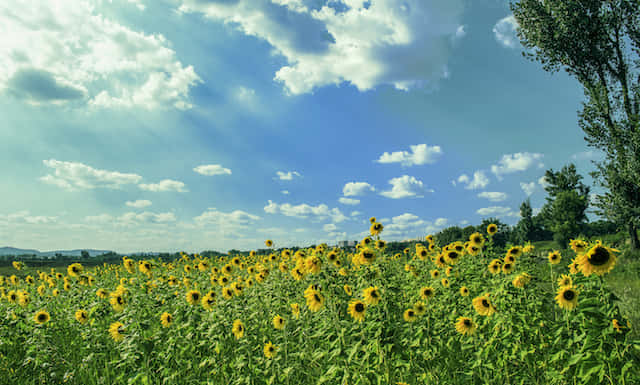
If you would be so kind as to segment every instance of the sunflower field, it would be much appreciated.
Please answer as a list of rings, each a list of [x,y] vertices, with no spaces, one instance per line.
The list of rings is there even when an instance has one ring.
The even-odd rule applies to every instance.
[[[631,339],[633,325],[622,317],[615,294],[605,289],[602,277],[616,267],[618,251],[598,241],[572,240],[572,256],[555,251],[543,256],[530,244],[496,248],[491,240],[498,227],[490,224],[485,234],[474,233],[468,241],[439,246],[430,235],[416,247],[394,255],[387,253],[381,235],[384,226],[372,217],[370,232],[353,253],[320,245],[312,249],[274,251],[268,255],[230,256],[213,259],[184,254],[172,263],[156,259],[135,261],[124,256],[122,263],[89,269],[75,262],[64,272],[36,271],[15,261],[16,274],[0,277],[0,384],[441,384],[640,384],[640,341]]]

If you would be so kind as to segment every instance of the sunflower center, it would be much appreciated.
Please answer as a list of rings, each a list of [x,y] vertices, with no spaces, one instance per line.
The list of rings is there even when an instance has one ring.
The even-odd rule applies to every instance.
[[[575,292],[574,292],[571,290],[566,290],[563,294],[563,298],[568,301],[570,301],[574,299],[575,297]]]
[[[316,294],[314,294],[314,300],[317,302],[321,302],[321,301],[320,297]]]
[[[609,253],[604,247],[598,246],[591,255],[589,259],[589,261],[592,265],[599,266],[606,264],[609,260],[610,259],[610,255]]]
[[[38,319],[40,322],[44,322],[46,319],[46,314],[40,314],[38,315]]]
[[[464,319],[463,323],[466,327],[470,327],[471,325],[471,321],[468,319]]]
[[[482,306],[487,308],[491,306],[490,305],[489,302],[485,299],[483,299],[482,302]]]
[[[363,312],[365,308],[364,309],[364,305],[361,303],[357,303],[355,306],[355,311],[359,313]]]
[[[415,314],[413,310],[409,310],[407,314],[408,314],[409,317],[413,317]]]
[[[377,291],[372,291],[370,295],[373,298],[377,298],[378,296],[378,295]]]

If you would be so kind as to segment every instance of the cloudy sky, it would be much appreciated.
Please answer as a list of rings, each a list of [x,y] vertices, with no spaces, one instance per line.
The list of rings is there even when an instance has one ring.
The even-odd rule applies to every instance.
[[[578,83],[563,73],[550,74],[522,57],[514,20],[504,0],[184,0],[28,0],[0,4],[0,230],[0,246],[43,249],[100,248],[126,253],[136,251],[196,251],[258,248],[269,237],[280,247],[361,238],[371,215],[383,220],[386,240],[420,237],[450,225],[478,224],[484,217],[495,216],[510,224],[517,223],[519,204],[529,196],[534,207],[541,207],[545,196],[540,179],[547,167],[557,169],[572,161],[585,176],[595,155],[586,146],[575,115],[584,96]]]

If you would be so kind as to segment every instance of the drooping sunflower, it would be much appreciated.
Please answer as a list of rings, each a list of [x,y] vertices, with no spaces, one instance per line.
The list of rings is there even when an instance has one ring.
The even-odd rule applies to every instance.
[[[477,326],[476,325],[471,318],[465,317],[458,317],[455,325],[456,331],[464,335],[469,335],[467,336],[473,335],[475,331]]]
[[[461,296],[465,297],[469,296],[469,290],[466,286],[462,286],[459,291]]]
[[[75,312],[75,318],[79,323],[84,324],[88,319],[88,315],[87,311],[83,310],[84,309],[80,309]]]
[[[291,303],[292,314],[294,318],[298,319],[300,315],[300,309],[299,304],[295,303],[293,303],[292,305]]]
[[[594,246],[576,259],[578,265],[578,269],[586,276],[589,276],[594,273],[600,276],[612,270],[616,263],[617,256],[613,253],[620,251],[604,246],[598,241],[595,246]]]
[[[568,286],[572,286],[573,284],[572,278],[568,275],[564,274],[562,274],[560,278],[559,277],[557,283],[559,287]]]
[[[270,342],[269,342],[267,343],[266,343],[263,349],[264,356],[270,359],[274,358],[277,350],[277,347]]]
[[[426,286],[428,287],[422,287],[420,290],[420,297],[425,300],[429,300],[431,298],[435,295],[435,291],[432,287]]]
[[[222,297],[227,300],[229,300],[233,298],[233,290],[229,287],[226,287],[222,288]]]
[[[238,319],[237,319],[233,321],[232,332],[236,338],[237,339],[242,338],[244,334],[245,329],[243,323]]]
[[[413,309],[415,311],[416,315],[420,316],[426,313],[426,306],[423,302],[419,301],[414,304]]]
[[[348,296],[352,296],[353,292],[351,286],[347,284],[345,284],[343,288],[345,292]]]
[[[50,314],[45,310],[39,310],[41,311],[36,312],[33,319],[36,323],[41,325],[47,323],[50,319]]]
[[[83,266],[79,263],[72,263],[74,264],[70,264],[67,268],[67,274],[72,277],[77,277],[83,270]]]
[[[487,226],[487,233],[491,236],[492,236],[497,233],[498,229],[497,225],[492,223]]]
[[[348,312],[352,317],[353,318],[359,322],[361,322],[364,320],[366,309],[366,304],[361,301],[357,299],[352,299],[354,300],[351,300],[348,306]]]
[[[204,309],[210,311],[212,310],[215,304],[216,300],[216,293],[213,291],[209,291],[202,299],[201,304]]]
[[[504,274],[508,274],[512,273],[515,268],[515,266],[511,263],[507,262],[502,265],[502,270]]]
[[[285,324],[285,320],[281,316],[277,315],[273,318],[272,322],[275,329],[280,330],[284,329]]]
[[[443,278],[441,281],[442,286],[445,287],[449,287],[450,285],[450,283],[448,279],[447,278]]]
[[[115,322],[111,324],[109,328],[109,332],[111,336],[114,341],[119,342],[123,340],[124,338],[125,329],[124,325],[120,322]]]
[[[522,273],[517,276],[516,276],[512,282],[513,286],[517,288],[524,288],[524,286],[530,282],[531,278],[527,273]]]
[[[376,305],[380,302],[381,298],[381,295],[379,290],[377,286],[373,286],[375,287],[369,287],[365,289],[364,289],[363,293],[364,301],[367,305]]]
[[[164,328],[168,328],[171,324],[173,321],[173,317],[170,313],[166,312],[165,312],[161,314],[160,318],[161,324]]]
[[[570,311],[574,310],[577,306],[578,302],[578,296],[579,292],[572,286],[565,286],[558,289],[557,294],[555,298],[560,308]]]
[[[378,235],[382,232],[384,227],[381,223],[375,222],[373,222],[370,227],[370,231],[371,235]]]
[[[192,305],[196,305],[200,302],[201,298],[201,294],[199,291],[195,290],[191,290],[186,293],[186,299],[188,303]]]
[[[305,294],[305,297],[307,302],[307,306],[312,312],[316,312],[322,309],[322,308],[324,304],[324,298],[320,292],[316,290],[312,290]]]
[[[489,295],[487,294],[482,295],[484,296],[480,296],[473,299],[472,303],[476,311],[479,315],[486,316],[490,316],[495,313],[496,309],[491,303],[489,299]]]
[[[556,265],[560,262],[561,258],[561,254],[560,251],[556,250],[553,251],[548,254],[548,257],[549,261],[552,265]]]
[[[502,261],[498,259],[493,259],[488,266],[488,268],[491,274],[498,274],[501,270]]]
[[[413,322],[417,319],[417,315],[414,309],[408,309],[404,311],[403,316],[404,320],[407,322]]]

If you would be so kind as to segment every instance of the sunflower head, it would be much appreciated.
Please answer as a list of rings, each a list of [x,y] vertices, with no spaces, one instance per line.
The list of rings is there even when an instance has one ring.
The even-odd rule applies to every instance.
[[[361,322],[364,320],[366,309],[366,304],[358,299],[351,300],[348,306],[348,312],[352,317],[353,318],[359,322]]]
[[[268,247],[272,247],[273,245],[273,241],[269,239],[268,238],[265,242],[265,245]]]
[[[492,223],[487,226],[487,233],[491,236],[497,233],[498,229],[497,225]]]
[[[558,288],[557,294],[555,298],[560,308],[570,311],[574,310],[578,304],[578,295],[579,293],[574,286],[566,286]]]
[[[471,318],[465,317],[458,317],[457,321],[455,325],[456,331],[462,334],[463,335],[472,335],[475,331],[477,326],[476,325]]]
[[[123,340],[124,338],[125,329],[124,325],[120,322],[115,322],[111,324],[109,328],[109,332],[111,336],[114,341],[119,342]]]
[[[235,319],[233,323],[232,328],[232,332],[236,338],[237,339],[242,338],[244,334],[244,326],[242,322],[238,319]]]
[[[186,295],[186,299],[189,304],[193,305],[197,305],[201,299],[201,295],[199,291],[195,290],[190,290]]]
[[[278,315],[276,315],[273,319],[272,321],[274,328],[280,330],[284,329],[285,323],[285,319]]]
[[[43,310],[39,310],[41,311],[36,312],[34,316],[34,320],[36,323],[41,325],[47,323],[50,319],[50,315],[47,311]]]
[[[417,315],[415,310],[413,309],[408,309],[404,311],[403,316],[404,320],[407,322],[413,322],[417,319]]]
[[[560,261],[561,260],[561,256],[560,251],[556,250],[553,251],[548,254],[548,256],[549,262],[553,265],[557,265]]]
[[[466,286],[462,286],[460,289],[460,295],[464,297],[470,296],[469,295],[469,290]]]
[[[586,277],[594,273],[600,276],[612,270],[616,263],[617,259],[615,253],[619,251],[605,246],[600,243],[596,243],[596,245],[577,258],[578,268]]]
[[[435,295],[435,290],[431,287],[422,287],[420,290],[420,294],[421,298],[427,300],[431,298]]]
[[[488,297],[488,293],[484,295],[473,299],[472,303],[476,311],[480,315],[485,316],[489,316],[495,313],[496,309],[491,303]]]
[[[264,345],[263,352],[265,356],[265,357],[270,358],[270,359],[275,357],[277,349],[277,347],[270,342],[269,342]]]
[[[373,235],[378,235],[382,232],[384,227],[381,223],[375,222],[373,222],[370,227],[370,233]]]
[[[381,298],[381,295],[379,290],[377,286],[373,286],[375,287],[370,287],[366,288],[363,292],[364,302],[369,305],[376,305],[380,302]]]
[[[79,323],[84,324],[88,319],[88,315],[87,311],[83,310],[84,309],[80,309],[75,312],[75,318]]]

